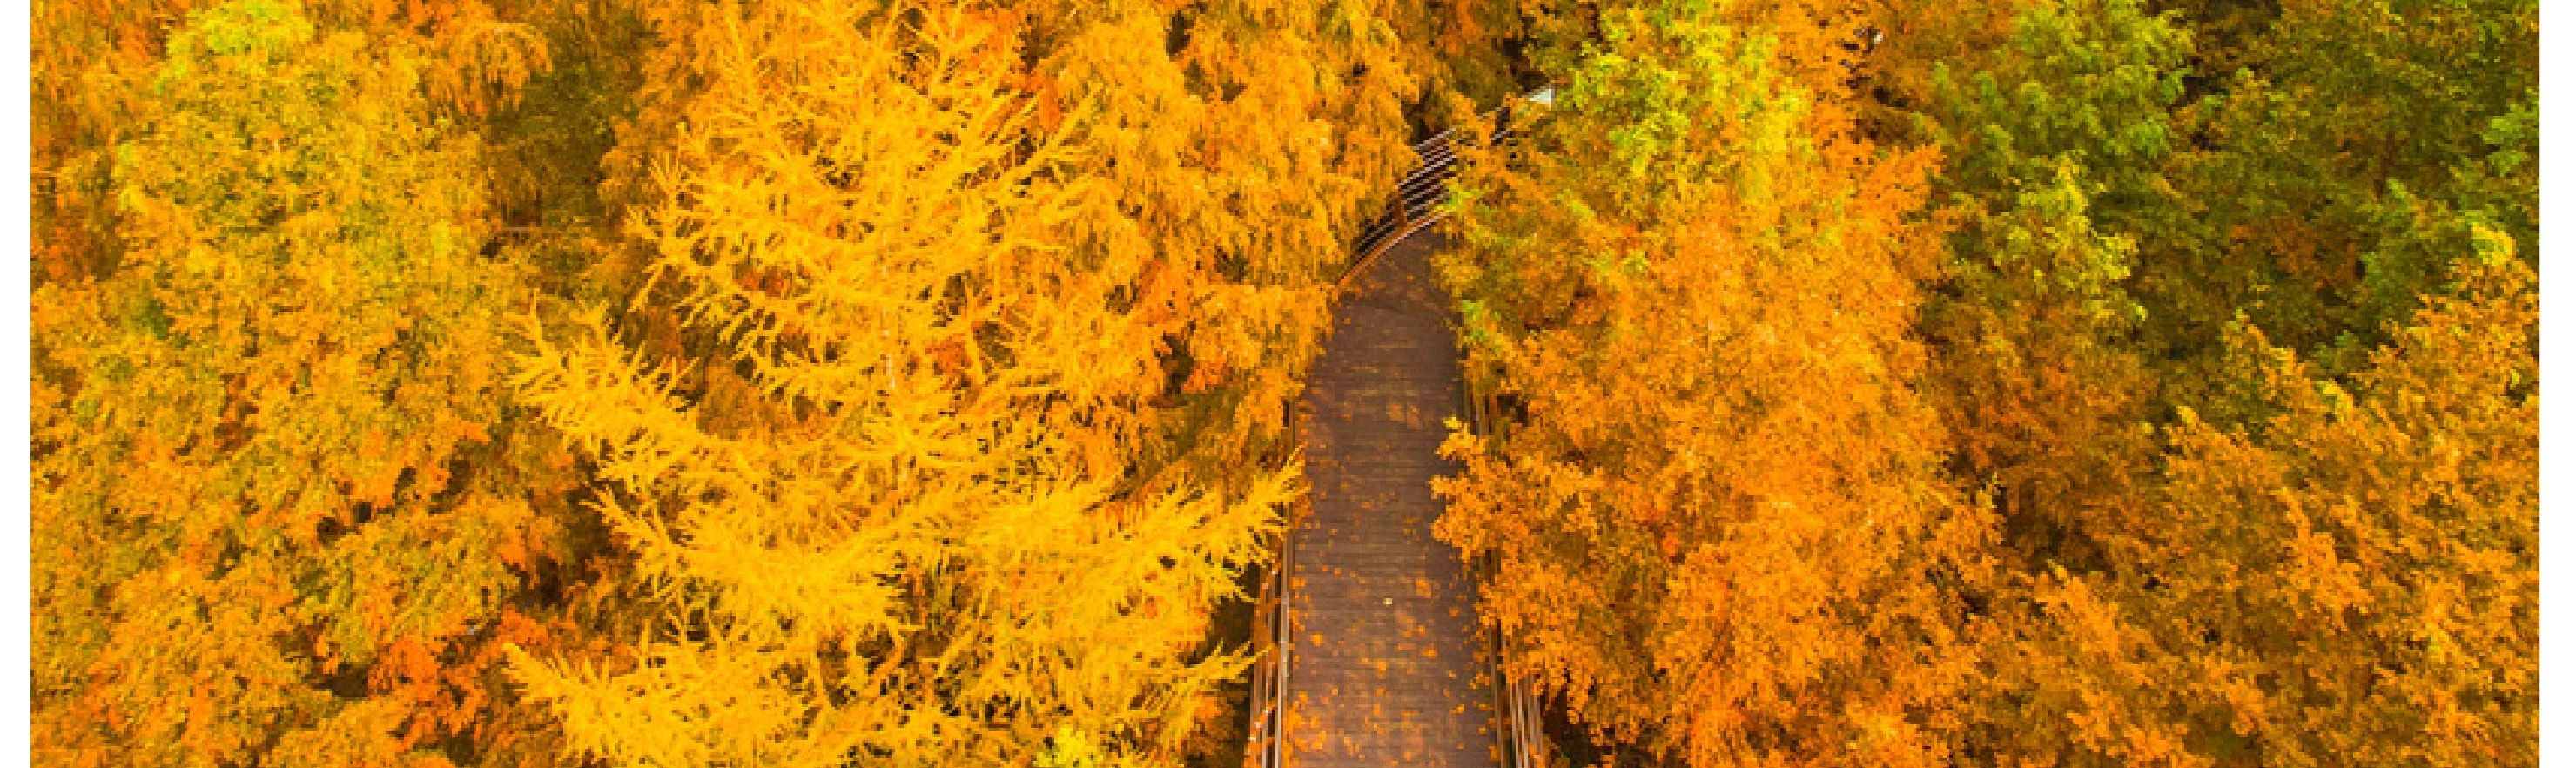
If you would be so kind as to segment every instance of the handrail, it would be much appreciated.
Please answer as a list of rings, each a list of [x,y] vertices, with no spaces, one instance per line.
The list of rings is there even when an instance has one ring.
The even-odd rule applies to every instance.
[[[1387,249],[1447,216],[1438,206],[1448,198],[1446,182],[1454,177],[1459,161],[1450,142],[1456,129],[1452,127],[1414,144],[1412,148],[1419,160],[1414,168],[1398,181],[1386,211],[1364,229],[1354,246],[1355,257],[1336,284],[1336,293],[1346,291],[1354,278]],[[1487,112],[1484,116],[1489,119],[1503,115],[1508,107]],[[1493,138],[1498,142],[1510,135],[1508,130],[1498,129]]]
[[[1295,538],[1292,530],[1282,532],[1281,555],[1262,584],[1261,592],[1255,603],[1254,638],[1266,638],[1268,647],[1254,663],[1249,704],[1253,707],[1247,733],[1247,765],[1251,768],[1277,768],[1285,764],[1285,697],[1290,667],[1291,635],[1288,579],[1293,570]]]
[[[1506,757],[1505,768],[1547,768],[1544,726],[1534,692],[1510,671],[1510,645],[1497,625],[1486,634],[1493,653],[1498,711],[1504,727],[1497,729],[1498,752]],[[1481,390],[1481,377],[1463,376],[1469,429],[1480,439],[1491,439],[1494,427],[1488,412],[1489,399]],[[1498,565],[1493,553],[1489,552],[1474,561],[1477,581],[1490,581]]]
[[[1506,768],[1547,768],[1547,739],[1535,692],[1510,671],[1511,645],[1499,626],[1492,626],[1487,634],[1493,654],[1498,712],[1505,726],[1496,730],[1500,755],[1506,756]],[[1483,377],[1468,375],[1467,360],[1461,359],[1462,389],[1471,432],[1482,441],[1494,438],[1496,429],[1489,412],[1490,400]],[[1499,566],[1493,553],[1489,552],[1473,561],[1476,579],[1480,584],[1490,582]],[[1525,98],[1544,105],[1553,103],[1553,89],[1543,89]],[[1507,125],[1498,127],[1493,141],[1498,143],[1512,136]],[[1433,221],[1446,214],[1434,212]]]

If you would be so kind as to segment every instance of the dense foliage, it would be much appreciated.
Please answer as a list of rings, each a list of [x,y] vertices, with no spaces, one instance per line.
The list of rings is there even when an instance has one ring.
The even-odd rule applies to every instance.
[[[1290,420],[1355,237],[1428,129],[1511,127],[1510,141],[1462,141],[1440,277],[1457,300],[1465,369],[1493,423],[1453,435],[1440,536],[1491,567],[1479,604],[1573,755],[1623,765],[2535,765],[2538,729],[2538,9],[2533,0],[1964,0],[1511,0],[864,0],[38,0],[33,16],[32,715],[38,765],[1230,765],[1248,651],[1220,618],[1272,550],[1305,482]]]
[[[1500,556],[1484,615],[1527,647],[1519,659],[1587,725],[1693,764],[1741,764],[1784,752],[1823,762],[1920,763],[1939,757],[1905,722],[1907,709],[1958,695],[1954,581],[1973,577],[1988,523],[1939,479],[1939,422],[1919,390],[1925,350],[1907,334],[1929,241],[1903,214],[1921,203],[1926,153],[1884,152],[1842,126],[1777,65],[1778,43],[1739,32],[1705,6],[1605,6],[1598,26],[1622,48],[1571,53],[1557,104],[1507,156],[1486,155],[1460,182],[1466,247],[1443,270],[1465,302],[1470,351],[1517,416],[1492,444],[1453,440],[1467,471],[1440,487],[1453,501],[1440,533],[1469,552]]]
[[[2045,0],[1914,9],[1903,4],[1606,3],[1572,31],[1542,29],[1533,58],[1559,90],[1557,104],[1460,184],[1463,246],[1450,260],[1472,367],[1505,420],[1487,435],[1459,434],[1444,537],[1499,563],[1485,617],[1519,639],[1518,671],[1542,682],[1589,738],[1622,762],[1691,764],[2528,765],[2537,760],[2537,489],[2535,4],[2283,3],[2275,13],[2223,3],[2159,14],[2123,0]],[[1844,18],[1860,37],[1838,43],[1787,19]]]
[[[532,586],[576,547],[561,504],[539,496],[565,487],[541,440],[524,439],[509,413],[501,313],[526,299],[517,264],[485,257],[484,190],[460,171],[481,162],[475,137],[440,126],[422,92],[428,61],[414,39],[323,27],[293,4],[248,0],[201,12],[168,40],[166,60],[134,79],[143,126],[108,159],[120,248],[106,276],[47,282],[34,295],[36,335],[44,339],[35,382],[35,717],[46,762],[88,765],[335,765],[418,762],[453,741],[456,752],[505,762],[533,724],[514,715],[498,665],[505,644],[547,645],[551,608],[524,604]]]

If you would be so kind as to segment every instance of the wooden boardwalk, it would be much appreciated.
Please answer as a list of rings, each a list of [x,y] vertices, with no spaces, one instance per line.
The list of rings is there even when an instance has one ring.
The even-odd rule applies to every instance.
[[[1427,261],[1443,236],[1428,228],[1400,241],[1356,275],[1338,305],[1332,333],[1308,383],[1302,432],[1312,487],[1310,512],[1291,529],[1296,557],[1290,570],[1289,649],[1295,659],[1286,680],[1285,764],[1297,766],[1496,766],[1500,763],[1487,652],[1474,611],[1474,590],[1455,548],[1434,538],[1430,529],[1443,506],[1428,486],[1433,476],[1456,470],[1436,452],[1460,400],[1456,347],[1445,294],[1434,284]]]

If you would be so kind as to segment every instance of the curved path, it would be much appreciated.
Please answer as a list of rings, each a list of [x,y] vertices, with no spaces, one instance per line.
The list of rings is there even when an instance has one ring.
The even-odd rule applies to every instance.
[[[1297,766],[1498,766],[1490,662],[1474,611],[1474,592],[1457,549],[1432,537],[1431,527],[1444,505],[1429,488],[1433,476],[1457,471],[1436,453],[1461,397],[1456,347],[1445,294],[1434,283],[1427,260],[1444,238],[1433,227],[1406,236],[1353,274],[1336,309],[1334,328],[1308,383],[1301,422],[1312,489],[1310,511],[1292,528],[1287,644],[1294,659],[1285,681],[1285,764]]]

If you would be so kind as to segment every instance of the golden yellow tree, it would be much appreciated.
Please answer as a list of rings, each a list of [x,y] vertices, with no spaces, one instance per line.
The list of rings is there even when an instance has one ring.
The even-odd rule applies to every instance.
[[[1172,761],[1208,689],[1240,670],[1242,657],[1203,650],[1211,604],[1237,595],[1236,572],[1256,559],[1296,476],[1293,465],[1252,472],[1231,487],[1206,487],[1144,463],[1164,436],[1165,352],[1177,312],[1160,281],[1182,279],[1145,251],[1084,248],[1074,234],[1114,209],[1113,189],[1079,172],[1093,125],[1078,111],[1048,126],[1039,100],[1019,93],[1022,44],[1008,20],[973,6],[918,4],[867,6],[792,2],[669,8],[661,21],[673,70],[689,73],[696,87],[668,92],[667,147],[652,155],[653,190],[631,219],[649,286],[622,314],[633,348],[598,314],[565,347],[546,342],[521,377],[526,397],[593,457],[608,491],[597,502],[664,621],[609,657],[523,658],[529,691],[552,703],[577,751],[623,765],[1009,762],[1028,759],[1059,732],[1138,760]]]
[[[1276,464],[1285,445],[1284,416],[1325,326],[1330,287],[1348,258],[1347,246],[1410,158],[1400,109],[1417,87],[1379,4],[1303,2],[1277,7],[1228,1],[1181,5],[1112,0],[1075,3],[973,3],[963,6],[995,35],[1009,37],[1023,60],[997,86],[1030,99],[1034,131],[1051,134],[1079,126],[1081,150],[1062,160],[1066,175],[1096,179],[1101,194],[1053,237],[1076,258],[1121,266],[1127,309],[1159,326],[1149,337],[1159,346],[1169,446],[1138,458],[1157,465],[1183,456],[1206,481],[1223,482],[1248,464]],[[649,57],[640,112],[608,159],[607,198],[625,205],[648,205],[656,192],[654,160],[693,116],[688,107],[710,65],[704,52],[671,43],[697,35],[711,11],[673,2],[646,6],[663,45]]]
[[[1178,411],[1171,448],[1204,483],[1239,484],[1245,466],[1276,464],[1289,441],[1284,420],[1327,326],[1329,291],[1349,257],[1348,246],[1411,158],[1400,109],[1418,85],[1385,18],[1388,4],[1338,1],[1276,4],[1220,0],[1179,6],[1133,2],[1010,4],[1008,13],[1029,18],[1032,66],[1029,91],[1048,130],[1077,123],[1084,130],[1075,171],[1101,185],[1102,198],[1061,235],[1071,253],[1141,266],[1131,284],[1133,312],[1162,324],[1168,344],[1162,365],[1176,385],[1165,389]]]

